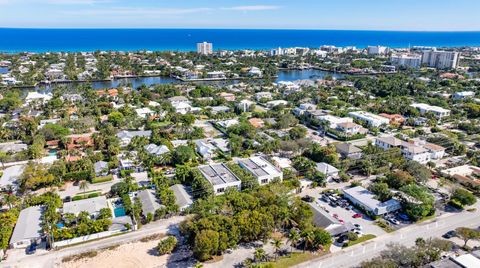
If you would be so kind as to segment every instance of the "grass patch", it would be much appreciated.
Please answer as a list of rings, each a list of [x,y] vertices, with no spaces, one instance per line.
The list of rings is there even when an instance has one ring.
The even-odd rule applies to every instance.
[[[385,232],[390,233],[396,230],[390,226],[386,221],[382,220],[379,220],[375,222],[375,226],[376,225],[383,229]]]
[[[102,194],[98,191],[94,192],[82,194],[77,195],[72,198],[72,201],[75,201],[85,199],[97,197],[101,195]]]
[[[435,214],[432,215],[428,216],[427,216],[417,221],[416,223],[421,223],[435,218]]]
[[[107,175],[109,176],[96,177],[92,179],[92,184],[101,183],[111,181],[113,180],[113,176],[111,175]]]
[[[92,258],[98,255],[97,251],[91,250],[93,251],[89,251],[82,253],[65,257],[62,260],[63,263],[67,262],[71,262],[76,261],[87,258]]]
[[[366,241],[372,239],[376,237],[375,235],[371,234],[366,234],[360,237],[356,240],[352,241],[347,242],[349,243],[344,244],[344,247],[347,247],[355,245]]]
[[[321,257],[320,256],[328,253],[328,251],[325,251],[318,254],[316,254],[309,252],[302,253],[298,252],[294,252],[290,254],[292,255],[287,256],[283,256],[277,259],[277,261],[264,263],[267,268],[269,264],[274,266],[272,267],[279,268],[287,268],[316,258]]]
[[[144,237],[139,240],[139,241],[144,243],[147,242],[154,240],[159,240],[167,236],[165,235],[167,234],[161,233],[160,234],[156,234]]]

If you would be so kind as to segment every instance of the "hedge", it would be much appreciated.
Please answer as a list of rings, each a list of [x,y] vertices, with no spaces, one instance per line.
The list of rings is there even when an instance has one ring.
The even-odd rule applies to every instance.
[[[111,181],[113,180],[113,176],[111,175],[107,175],[109,176],[96,177],[92,179],[92,182],[93,184],[98,183],[106,182]]]
[[[79,171],[77,172],[71,172],[64,175],[64,180],[71,181],[77,181],[86,180],[90,180],[92,176],[91,172],[87,171]]]
[[[77,195],[72,198],[72,201],[76,201],[79,200],[92,198],[100,196],[100,193],[98,192],[93,192],[95,193],[85,194]]]

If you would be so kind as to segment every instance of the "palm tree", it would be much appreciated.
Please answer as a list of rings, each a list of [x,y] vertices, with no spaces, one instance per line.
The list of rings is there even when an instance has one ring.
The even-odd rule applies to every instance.
[[[272,242],[270,243],[274,246],[275,250],[274,254],[275,256],[275,260],[277,260],[278,254],[280,249],[282,245],[282,243],[281,239],[277,238],[274,238]]]
[[[266,256],[265,251],[263,248],[257,248],[255,251],[254,256],[255,262],[260,262],[264,260]]]
[[[289,234],[288,239],[288,240],[290,244],[291,252],[293,252],[293,247],[296,247],[298,244],[299,239],[300,241],[300,234],[296,230],[292,229]]]
[[[306,230],[308,231],[303,231],[301,234],[302,239],[303,237],[304,244],[303,251],[304,253],[308,245],[312,245],[314,239],[313,234],[313,232]]]
[[[4,203],[10,208],[8,209],[12,209],[15,204],[17,203],[18,199],[14,194],[6,194],[4,195],[3,196],[3,203]]]
[[[86,191],[89,187],[88,184],[86,180],[82,180],[79,185],[79,189],[83,191],[84,192],[84,196]]]

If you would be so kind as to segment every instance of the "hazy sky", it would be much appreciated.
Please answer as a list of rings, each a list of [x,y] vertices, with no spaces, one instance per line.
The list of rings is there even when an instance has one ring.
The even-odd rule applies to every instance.
[[[0,0],[0,27],[59,28],[212,28],[274,28],[329,29],[402,30],[437,30],[467,31],[480,30],[480,1],[476,0],[307,0],[156,0]]]

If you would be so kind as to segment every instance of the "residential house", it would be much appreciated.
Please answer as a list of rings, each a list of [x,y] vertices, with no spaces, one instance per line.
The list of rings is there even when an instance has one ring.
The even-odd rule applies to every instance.
[[[25,106],[30,106],[30,104],[35,103],[45,104],[46,103],[52,99],[52,94],[44,94],[37,92],[28,92],[28,93],[25,99]]]
[[[93,147],[94,145],[94,141],[92,135],[94,133],[85,133],[83,134],[74,134],[66,136],[67,142],[65,146],[67,150],[81,150],[89,147]]]
[[[106,196],[99,196],[97,197],[84,199],[75,201],[67,202],[63,204],[63,211],[62,209],[63,214],[70,213],[77,216],[82,212],[87,212],[92,219],[96,218],[99,214],[101,209],[105,208],[109,208],[107,202]]]
[[[315,104],[308,103],[305,103],[301,104],[293,110],[293,113],[297,116],[301,116],[305,114],[307,112],[313,111],[317,108]]]
[[[416,144],[403,141],[392,136],[385,137],[380,137],[376,138],[375,143],[376,146],[380,147],[385,150],[392,148],[400,148],[402,154],[406,159],[416,161],[420,163],[425,164],[431,160],[431,152],[422,146]]]
[[[433,106],[423,103],[415,103],[409,106],[415,108],[423,115],[427,113],[432,113],[436,118],[440,119],[450,116],[450,110],[442,108],[443,107]]]
[[[392,125],[400,125],[404,123],[405,122],[405,118],[402,116],[398,114],[392,114],[382,113],[378,115],[386,118],[389,119],[389,123]]]
[[[364,134],[368,133],[368,130],[357,124],[352,122],[344,122],[346,123],[341,123],[337,124],[336,130],[343,134],[343,135],[348,137],[353,136],[359,134]]]
[[[24,165],[15,165],[6,168],[2,171],[2,175],[0,179],[0,191],[4,191],[10,188],[11,187],[15,191],[18,185],[17,179],[18,180],[22,174],[25,167]]]
[[[270,92],[259,92],[255,94],[255,98],[257,102],[263,99],[264,100],[271,100],[272,98],[272,93]]]
[[[127,146],[131,141],[134,137],[143,137],[150,138],[152,131],[148,130],[149,131],[129,131],[123,130],[125,131],[121,131],[115,135],[119,138],[121,146]]]
[[[156,196],[155,190],[147,189],[145,190],[138,191],[137,196],[139,199],[141,203],[142,209],[142,214],[145,218],[150,213],[153,217],[155,214],[156,210],[164,206],[159,203],[159,202]]]
[[[348,115],[358,120],[366,122],[368,126],[376,127],[380,127],[380,126],[389,124],[390,120],[384,117],[367,112],[363,111],[357,111],[353,112],[349,112]]]
[[[465,99],[472,98],[475,96],[475,92],[473,91],[463,91],[461,92],[457,92],[453,95],[453,99],[457,100],[461,100]]]
[[[143,107],[145,108],[140,108],[135,110],[138,116],[145,119],[151,116],[155,115],[155,111],[154,111],[147,107]]]
[[[147,145],[143,148],[150,154],[156,156],[160,156],[162,155],[170,152],[169,148],[165,145],[162,145],[158,146],[155,144],[150,144],[148,145]]]
[[[39,244],[43,236],[42,231],[42,221],[43,207],[39,206],[32,206],[22,210],[19,215],[14,228],[12,235],[10,239],[10,247],[15,249],[22,248],[26,248],[33,243]]]
[[[189,207],[193,204],[193,198],[191,194],[187,191],[187,187],[181,184],[176,184],[170,187],[170,188],[173,192],[176,198],[176,203],[180,210],[181,211],[182,211]]]
[[[273,101],[268,101],[266,104],[267,108],[271,108],[270,109],[277,106],[282,105],[286,105],[284,106],[288,105],[288,101],[284,100],[271,100]]]
[[[316,163],[316,170],[321,173],[325,175],[327,179],[333,178],[337,178],[339,174],[339,170],[333,166],[327,163],[321,162],[323,163]]]
[[[99,177],[103,176],[107,176],[109,172],[109,169],[108,162],[103,161],[99,161],[94,164],[94,171],[96,176]]]
[[[228,188],[234,188],[241,191],[241,181],[226,165],[222,163],[217,164],[203,165],[198,167],[198,169],[207,181],[213,186],[214,194],[217,195],[223,194]]]
[[[337,143],[336,145],[335,143],[336,150],[341,156],[342,158],[347,159],[345,158],[354,159],[360,159],[362,156],[362,150],[359,148],[349,143]]]
[[[237,109],[243,112],[247,112],[256,104],[252,101],[248,100],[241,100],[240,102],[236,104]]]
[[[283,181],[283,172],[274,165],[261,156],[255,156],[249,158],[241,159],[237,160],[238,165],[245,170],[254,176],[257,180],[260,185],[264,185],[269,183],[275,180]]]
[[[263,120],[259,118],[251,118],[249,119],[248,120],[248,121],[252,126],[256,128],[261,128],[265,126],[263,125],[265,125]]]
[[[227,101],[231,102],[235,101],[236,97],[235,94],[226,92],[222,92],[218,95],[223,98]]]
[[[1,152],[10,153],[17,153],[28,149],[28,145],[24,143],[21,141],[14,141],[10,142],[0,143],[0,150]]]
[[[321,123],[325,123],[326,127],[332,129],[336,129],[339,123],[353,123],[353,119],[349,117],[340,118],[340,117],[329,115],[323,115],[316,117]]]

